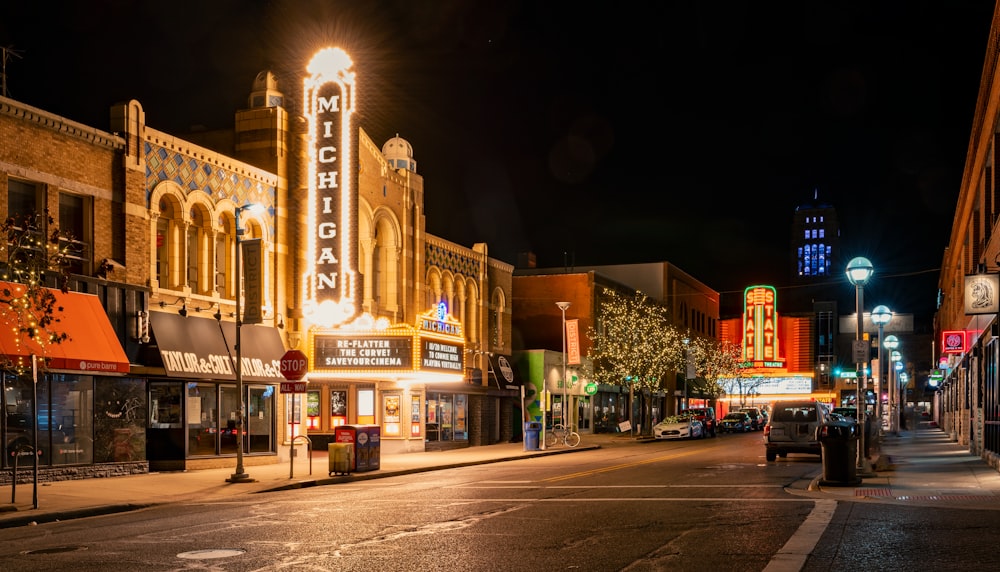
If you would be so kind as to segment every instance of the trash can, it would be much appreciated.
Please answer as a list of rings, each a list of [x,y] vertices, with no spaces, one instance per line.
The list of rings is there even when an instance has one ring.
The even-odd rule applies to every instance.
[[[354,455],[352,443],[329,443],[328,447],[329,451],[329,465],[328,472],[329,476],[338,475],[346,475],[352,473]]]
[[[861,479],[857,476],[857,454],[859,437],[856,424],[847,422],[835,422],[822,425],[818,428],[818,439],[821,445],[822,465],[822,477],[819,484],[827,486],[854,486],[860,483]]]
[[[524,425],[525,436],[524,441],[524,450],[531,451],[535,451],[539,450],[539,438],[541,430],[541,422],[526,422]]]

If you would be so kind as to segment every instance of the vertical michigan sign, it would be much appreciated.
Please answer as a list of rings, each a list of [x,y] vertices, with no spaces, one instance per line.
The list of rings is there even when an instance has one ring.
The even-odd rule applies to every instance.
[[[348,55],[340,48],[326,48],[316,54],[307,66],[308,75],[304,81],[304,111],[308,124],[308,215],[307,270],[303,278],[303,306],[310,322],[329,327],[350,321],[360,310],[357,282],[359,276],[357,266],[357,192],[352,123],[351,119],[355,108],[355,73],[349,69],[354,64]]]

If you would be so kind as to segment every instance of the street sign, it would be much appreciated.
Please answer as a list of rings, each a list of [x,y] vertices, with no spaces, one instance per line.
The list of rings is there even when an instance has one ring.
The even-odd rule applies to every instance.
[[[869,356],[869,342],[866,340],[854,340],[852,344],[853,358],[854,363],[867,363]]]
[[[286,352],[282,357],[280,363],[280,373],[289,381],[298,381],[303,379],[308,370],[308,359],[305,353],[299,350],[291,349]],[[282,389],[283,393],[286,390]]]
[[[289,382],[280,382],[280,393],[305,393],[306,391],[307,382],[303,381],[293,381]]]

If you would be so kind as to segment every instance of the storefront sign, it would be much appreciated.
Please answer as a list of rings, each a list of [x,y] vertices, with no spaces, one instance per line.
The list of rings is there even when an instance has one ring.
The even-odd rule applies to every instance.
[[[150,315],[150,323],[167,376],[219,380],[235,380],[235,323],[206,318],[186,317],[171,313],[152,311]],[[281,359],[285,352],[283,345],[276,329],[259,326],[243,325],[241,333],[242,375],[245,381],[261,381],[266,382],[281,381],[285,379],[281,373]]]
[[[980,274],[965,276],[964,285],[964,311],[965,315],[988,314],[997,314],[1000,310],[1000,275],[995,274]]]
[[[393,370],[400,371],[413,370],[412,338],[390,336],[370,337],[317,336],[314,341],[314,370],[362,369]]]
[[[942,353],[950,353],[961,354],[966,352],[966,332],[962,330],[956,331],[942,331]]]
[[[463,346],[460,344],[455,344],[447,343],[433,339],[421,338],[421,368],[427,370],[433,370],[453,372],[462,372],[464,368],[463,357]]]

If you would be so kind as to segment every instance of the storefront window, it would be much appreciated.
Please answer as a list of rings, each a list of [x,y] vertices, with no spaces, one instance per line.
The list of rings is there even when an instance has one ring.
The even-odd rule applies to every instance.
[[[157,429],[178,428],[182,427],[181,410],[181,386],[175,383],[151,383],[150,388],[150,427]]]
[[[220,410],[221,416],[219,423],[220,431],[220,441],[219,446],[221,454],[236,454],[237,450],[237,417],[240,410],[240,401],[236,386],[221,386]]]
[[[187,426],[189,435],[188,444],[188,455],[196,456],[203,455],[216,455],[218,430],[217,385],[204,383],[189,382],[187,386],[186,413],[188,422]]]
[[[31,462],[35,440],[34,432],[37,423],[38,432],[37,441],[39,463],[44,466],[53,466],[141,460],[146,459],[145,438],[145,382],[139,379],[94,377],[89,375],[49,374],[42,375],[36,386],[31,378],[3,374],[2,406],[5,412],[0,429],[5,447],[3,466],[11,466],[16,454],[19,466]]]
[[[247,427],[249,434],[249,452],[254,453],[272,452],[276,450],[274,440],[274,430],[276,420],[274,414],[274,400],[275,386],[251,386],[249,390]],[[299,395],[298,401],[301,402],[303,396]]]
[[[88,464],[93,463],[93,401],[94,379],[90,376],[50,375],[45,377],[48,383],[39,383],[38,392],[39,405],[38,414],[40,463],[49,465]]]
[[[3,393],[3,401],[5,410],[4,423],[2,427],[5,447],[5,454],[3,458],[3,466],[11,466],[16,457],[20,466],[32,462],[30,447],[34,441],[34,413],[33,390],[30,379],[4,374]]]
[[[467,422],[468,416],[467,395],[463,394],[437,393],[428,393],[426,414],[427,422],[426,441],[468,441],[468,429]]]

